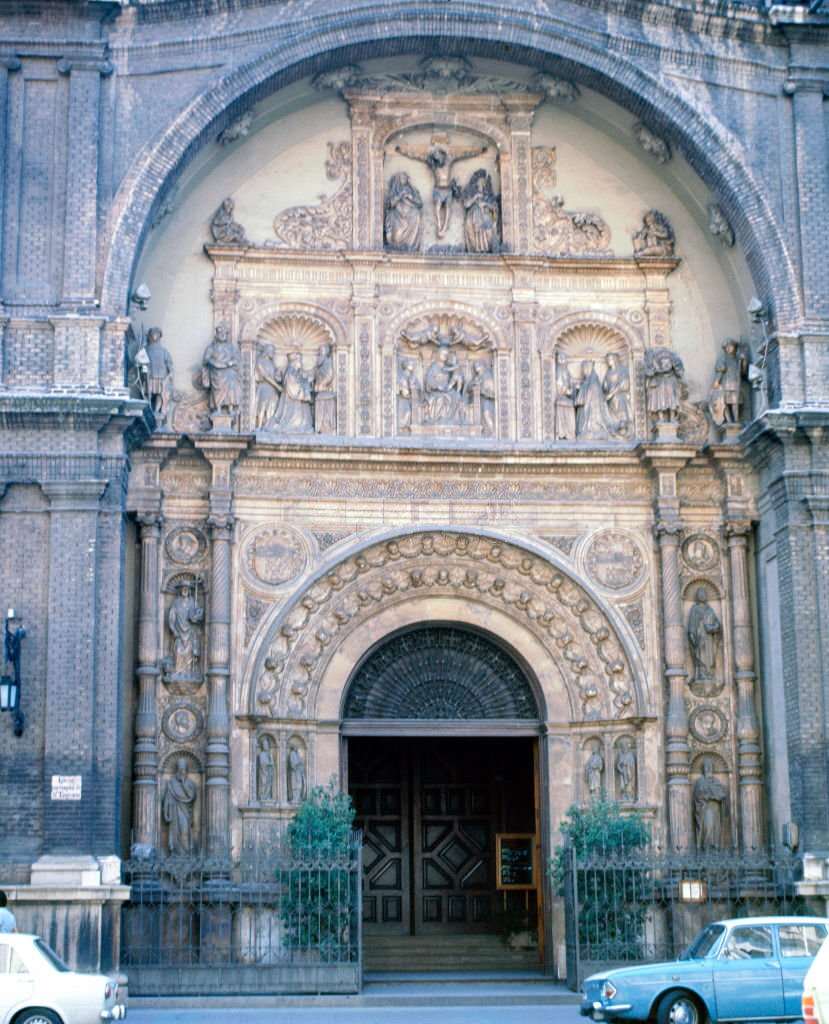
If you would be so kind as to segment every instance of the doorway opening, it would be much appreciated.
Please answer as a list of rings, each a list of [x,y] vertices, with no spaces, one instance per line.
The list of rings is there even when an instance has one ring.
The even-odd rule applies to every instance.
[[[356,826],[363,830],[363,914],[366,968],[399,970],[538,968],[542,951],[539,947],[537,741],[530,737],[414,737],[353,736],[347,739],[348,787],[357,811]],[[522,841],[533,862],[524,876],[525,887],[507,887],[518,879],[515,865],[504,861],[521,855]]]

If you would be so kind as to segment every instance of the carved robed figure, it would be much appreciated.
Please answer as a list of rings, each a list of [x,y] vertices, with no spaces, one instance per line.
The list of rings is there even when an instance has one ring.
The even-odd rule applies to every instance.
[[[557,439],[562,440],[574,439],[576,435],[576,419],[574,401],[575,388],[569,369],[566,356],[562,351],[556,354],[556,378],[555,435]]]
[[[215,328],[213,341],[208,345],[203,356],[202,385],[208,389],[210,413],[223,414],[233,417],[238,413],[242,398],[242,388],[240,371],[241,355],[239,348],[230,339],[227,327],[220,325]]]
[[[693,682],[714,680],[717,655],[721,639],[722,626],[718,616],[707,600],[707,593],[705,587],[698,587],[695,593],[695,603],[689,614],[687,629],[687,635],[694,665]]]
[[[486,145],[471,150],[450,145],[447,136],[435,135],[428,146],[415,147],[403,145],[396,146],[396,151],[405,157],[424,163],[431,171],[434,179],[433,198],[437,238],[443,238],[449,227],[453,200],[460,195],[460,189],[452,174],[453,167],[456,163],[470,159],[483,154],[489,149]]]
[[[496,252],[498,248],[499,201],[493,190],[491,176],[483,168],[475,171],[463,192],[462,199],[465,212],[464,227],[464,236],[467,253],[487,253]]]
[[[318,350],[313,383],[314,427],[316,433],[330,435],[336,434],[336,402],[334,361],[330,344],[323,343]]]
[[[422,200],[419,192],[406,172],[399,172],[391,177],[386,195],[385,206],[384,229],[386,245],[391,249],[402,251],[419,251],[422,239]]]
[[[710,757],[705,757],[702,764],[702,774],[695,784],[693,794],[695,824],[697,851],[702,852],[722,849],[723,825],[727,796],[726,787],[714,777],[714,763]]]
[[[176,763],[176,774],[167,782],[162,801],[162,817],[168,828],[167,846],[169,853],[175,856],[187,856],[193,852],[194,842],[193,828],[194,808],[197,796],[197,786],[188,776],[188,762],[186,758],[179,758]]]
[[[201,648],[200,625],[203,619],[203,609],[199,606],[194,593],[194,587],[187,583],[181,583],[178,587],[177,594],[170,607],[167,618],[168,626],[173,639],[172,678],[190,679],[199,675],[199,663]]]
[[[288,355],[288,362],[282,376],[282,390],[276,412],[269,426],[286,433],[309,433],[314,431],[312,402],[312,382],[302,367],[302,358],[300,352],[293,352]]]

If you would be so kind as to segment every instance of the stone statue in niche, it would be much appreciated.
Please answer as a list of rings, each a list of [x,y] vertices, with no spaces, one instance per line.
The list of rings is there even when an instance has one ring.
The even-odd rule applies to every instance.
[[[705,757],[702,762],[702,774],[694,786],[693,795],[696,842],[698,852],[714,851],[722,849],[723,831],[723,823],[726,809],[727,793],[725,786],[714,777],[714,760],[710,757]]]
[[[485,169],[479,169],[474,172],[461,197],[465,212],[464,227],[464,235],[466,250],[471,253],[491,253],[499,250],[500,199],[494,193],[490,174]]]
[[[205,351],[202,363],[202,386],[208,390],[209,400],[209,408],[214,429],[231,427],[238,414],[242,397],[242,390],[240,369],[241,355],[239,348],[230,339],[227,327],[219,324],[215,329],[214,338]]]
[[[147,332],[145,345],[140,345],[131,360],[135,369],[136,382],[141,394],[149,403],[155,417],[159,429],[166,429],[173,392],[173,360],[165,346],[161,344],[162,332],[159,327],[151,327]]]
[[[176,595],[167,614],[167,624],[172,637],[172,657],[165,660],[167,669],[165,673],[166,679],[182,681],[201,681],[200,663],[201,651],[201,626],[205,611],[199,604],[196,589],[198,582],[194,579],[193,583],[183,582],[178,585]]]
[[[314,429],[317,434],[333,435],[337,433],[336,422],[336,408],[335,373],[331,345],[327,343],[323,343],[318,350],[313,383]]]
[[[646,404],[647,410],[654,424],[661,422],[678,423],[681,400],[685,397],[684,364],[677,354],[664,347],[656,347],[645,350],[644,369],[646,385]]]
[[[398,251],[415,252],[420,250],[423,231],[422,199],[418,189],[414,185],[406,172],[399,172],[392,176],[388,185],[385,202],[384,227],[385,241],[387,248]]]
[[[734,339],[727,339],[722,346],[722,351],[715,367],[714,378],[709,395],[709,409],[715,425],[737,424],[741,422],[743,387],[743,382],[747,379],[750,362],[747,346],[741,344]]]
[[[452,173],[455,164],[481,155],[487,151],[487,145],[472,150],[450,145],[448,136],[444,134],[434,134],[428,146],[407,146],[401,143],[395,147],[396,151],[405,157],[424,163],[432,173],[434,181],[433,194],[434,211],[437,237],[442,239],[446,234],[450,223],[453,201],[460,197],[460,188]]]
[[[598,743],[591,748],[591,752],[585,765],[585,778],[589,795],[591,800],[597,800],[601,799],[602,793],[602,780],[604,769],[604,759],[599,748]]]
[[[559,351],[556,356],[556,393],[555,416],[555,437],[560,440],[567,440],[576,438],[576,421],[574,401],[575,389],[565,354]]]
[[[290,352],[287,358],[287,364],[282,374],[281,391],[275,415],[268,424],[268,428],[287,433],[309,433],[314,431],[313,416],[313,382],[303,369],[301,352]]]
[[[666,216],[657,210],[650,210],[644,215],[642,228],[633,235],[633,252],[635,257],[654,257],[669,258],[674,256],[675,244],[675,237],[673,229]]]
[[[632,425],[632,415],[630,403],[630,381],[629,370],[622,363],[618,354],[612,352],[607,355],[607,368],[602,385],[607,405],[607,410],[611,434],[618,437],[625,437],[629,435]]]
[[[294,744],[289,748],[287,769],[288,798],[290,803],[295,804],[299,803],[306,797],[306,769],[304,752],[298,745]]]
[[[275,366],[275,347],[271,344],[266,344],[259,347],[255,367],[256,393],[256,429],[263,429],[275,415],[278,403],[279,394],[281,390],[281,375]]]
[[[482,433],[487,436],[495,436],[495,382],[493,372],[489,364],[483,361],[475,361],[472,365],[472,387],[473,393],[477,388],[480,401],[480,413]]]
[[[264,735],[259,738],[256,768],[256,794],[258,802],[274,801],[275,785],[275,765],[273,751],[273,740],[269,735]]]
[[[187,856],[194,852],[194,809],[197,796],[197,785],[188,776],[188,761],[186,757],[180,757],[176,763],[176,771],[174,777],[169,780],[165,788],[162,800],[162,818],[168,828],[167,849],[172,856]]]
[[[615,764],[618,783],[618,793],[622,800],[633,802],[636,798],[636,786],[637,762],[634,741],[629,737],[622,737],[618,744]]]
[[[211,231],[214,242],[224,245],[249,245],[245,230],[242,225],[233,219],[234,209],[235,204],[232,198],[226,197],[214,214],[211,223]]]
[[[410,358],[401,361],[398,371],[397,389],[398,405],[398,427],[401,432],[410,432],[413,420],[413,410],[420,407],[422,386],[416,371],[417,362]]]
[[[694,670],[691,682],[707,684],[715,680],[716,662],[722,635],[722,625],[718,616],[707,600],[706,588],[700,585],[695,592],[695,603],[690,611],[687,626],[687,635],[693,661]]]
[[[595,363],[591,360],[586,360],[581,363],[582,379],[574,399],[576,419],[576,438],[586,440],[606,440],[610,434],[610,425],[603,387],[595,370]]]

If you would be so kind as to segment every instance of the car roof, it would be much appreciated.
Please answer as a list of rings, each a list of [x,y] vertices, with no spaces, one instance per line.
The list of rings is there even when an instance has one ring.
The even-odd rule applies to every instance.
[[[0,933],[0,940],[14,944],[30,944],[35,940],[39,938],[39,936],[33,933],[26,933],[15,932],[11,933]]]
[[[790,915],[792,916],[761,916],[724,919],[712,923],[729,927],[735,925],[768,925],[817,923],[829,926],[829,919],[818,915],[802,916]]]

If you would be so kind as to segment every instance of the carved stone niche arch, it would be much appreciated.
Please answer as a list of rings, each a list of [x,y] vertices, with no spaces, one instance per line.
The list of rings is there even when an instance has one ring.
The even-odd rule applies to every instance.
[[[347,419],[348,399],[347,390],[349,350],[345,325],[328,311],[310,303],[266,303],[250,309],[240,331],[243,362],[244,409],[247,420],[242,429],[255,430],[257,411],[257,359],[266,346],[273,346],[276,370],[284,370],[289,352],[301,353],[304,372],[312,375],[319,345],[330,345],[334,362],[337,411],[337,433],[347,433]]]
[[[650,703],[641,658],[625,625],[583,582],[576,580],[550,556],[501,537],[458,531],[419,531],[375,542],[324,568],[290,603],[275,611],[252,660],[242,688],[240,711],[257,719],[298,720],[339,718],[342,710],[342,696],[352,670],[372,644],[400,627],[438,620],[481,626],[508,642],[538,674],[540,714],[560,723],[630,719],[649,713]]]

